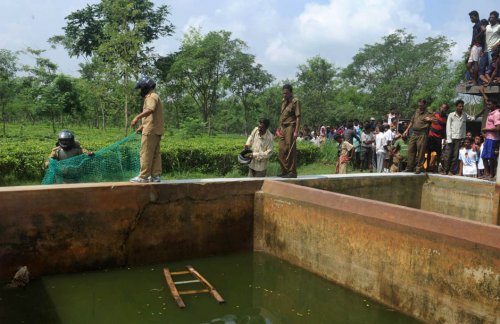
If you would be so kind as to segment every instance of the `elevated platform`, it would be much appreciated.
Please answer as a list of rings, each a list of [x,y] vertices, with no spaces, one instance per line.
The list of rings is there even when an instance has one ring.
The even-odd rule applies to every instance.
[[[479,91],[482,86],[473,86],[462,83],[464,84],[459,84],[456,88],[457,93],[473,95],[480,96],[483,94]],[[485,93],[486,93],[488,97],[499,99],[500,97],[500,85],[496,84],[492,85],[485,88]]]

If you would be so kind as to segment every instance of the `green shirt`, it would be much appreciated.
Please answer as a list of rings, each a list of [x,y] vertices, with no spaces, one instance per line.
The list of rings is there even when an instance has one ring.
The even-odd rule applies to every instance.
[[[402,159],[406,160],[408,157],[408,146],[401,137],[394,143],[394,145],[396,149],[400,154],[402,158]]]

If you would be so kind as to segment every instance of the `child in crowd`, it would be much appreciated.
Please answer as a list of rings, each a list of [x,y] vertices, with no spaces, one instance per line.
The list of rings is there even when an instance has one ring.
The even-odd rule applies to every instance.
[[[479,157],[476,151],[472,149],[472,144],[470,138],[464,138],[464,147],[460,149],[459,154],[459,164],[460,174],[466,177],[477,177],[477,164]]]
[[[405,170],[406,168],[407,161],[408,157],[408,150],[407,137],[404,137],[400,135],[402,134],[398,134],[397,136],[396,134],[396,140],[393,146],[393,152],[397,152],[399,156],[398,167],[399,167],[398,171]],[[394,162],[393,160],[393,164],[394,166]]]
[[[474,137],[474,140],[472,146],[471,146],[473,150],[475,150],[479,155],[481,145],[482,143],[482,139],[480,135],[478,135]]]
[[[361,145],[359,140],[355,137],[353,137],[353,141],[354,151],[355,153],[354,158],[353,165],[355,169],[361,169],[360,157],[361,149]]]
[[[339,174],[347,174],[347,167],[349,162],[354,156],[354,146],[348,142],[343,140],[343,136],[342,136],[338,134],[333,138],[339,143],[339,152],[340,152],[336,165],[336,173]]]
[[[400,147],[395,145],[393,146],[392,146],[390,150],[390,154],[392,158],[392,163],[389,170],[391,174],[392,173],[396,173],[399,172],[400,164],[402,158],[400,152],[399,153]]]
[[[480,158],[477,164],[478,172],[478,177],[481,178],[484,176],[484,165],[483,160],[484,159]],[[482,155],[484,146],[484,142],[481,136],[480,138],[480,142],[479,157]]]

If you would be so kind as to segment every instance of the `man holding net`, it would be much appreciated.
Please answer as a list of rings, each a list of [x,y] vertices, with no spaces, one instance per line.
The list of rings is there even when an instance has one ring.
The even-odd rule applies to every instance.
[[[72,132],[68,130],[64,130],[59,133],[58,138],[57,147],[53,148],[49,156],[49,160],[52,159],[59,161],[83,154],[86,154],[93,157],[94,153],[82,147],[79,142],[75,141],[75,138]],[[45,166],[49,166],[49,161],[47,161]]]
[[[160,142],[161,138],[164,133],[164,124],[163,105],[158,95],[154,90],[157,84],[150,78],[144,75],[137,83],[135,88],[140,90],[140,94],[144,99],[143,111],[134,118],[131,123],[132,128],[142,119],[142,125],[136,131],[142,133],[140,156],[140,174],[129,181],[138,183],[161,182],[160,176],[162,172],[160,146]]]
[[[53,171],[48,173],[53,176],[52,178],[48,177],[46,182],[42,182],[46,184],[53,183],[74,183],[78,182],[81,175],[81,172],[71,163],[58,163],[61,161],[67,160],[84,154],[88,156],[94,156],[93,152],[88,150],[81,146],[79,142],[75,140],[74,134],[68,130],[62,130],[58,135],[58,140],[55,148],[52,149],[48,161],[45,162],[45,167],[50,169]]]

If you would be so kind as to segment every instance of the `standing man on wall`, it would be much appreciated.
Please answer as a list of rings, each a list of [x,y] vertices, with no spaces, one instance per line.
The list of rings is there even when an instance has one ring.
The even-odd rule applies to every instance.
[[[489,17],[489,25],[486,26],[485,33],[485,43],[486,51],[483,47],[484,54],[481,56],[480,63],[480,73],[486,71],[488,66],[490,66],[493,60],[493,53],[500,45],[500,32],[499,13],[496,11],[491,11]]]
[[[418,102],[418,108],[411,120],[407,128],[403,133],[403,137],[407,137],[411,127],[413,131],[408,144],[408,163],[405,172],[414,172],[417,174],[421,173],[423,169],[423,165],[425,158],[428,128],[431,123],[435,119],[433,115],[427,111],[427,103],[425,99],[420,99]]]
[[[278,158],[281,168],[281,174],[277,176],[285,178],[297,178],[297,163],[296,140],[299,134],[300,120],[300,114],[301,112],[299,99],[293,96],[293,90],[291,84],[285,84],[282,88],[283,99],[282,100],[280,120],[281,135],[279,139],[279,154]]]
[[[136,131],[142,133],[140,156],[140,174],[129,181],[133,182],[141,183],[154,182],[161,182],[160,176],[162,172],[161,162],[160,143],[161,138],[164,133],[164,121],[163,106],[159,96],[155,92],[156,83],[150,77],[144,76],[136,83],[135,89],[140,89],[140,95],[144,98],[143,111],[132,119],[131,126],[135,126],[140,119],[142,119],[142,125]]]
[[[269,119],[263,118],[259,120],[259,125],[252,132],[248,138],[244,147],[246,149],[252,150],[251,161],[249,165],[249,170],[248,177],[265,177],[268,161],[272,154],[273,148],[273,136],[268,129],[270,123]]]
[[[447,112],[449,109],[449,105],[445,103],[440,105],[439,111],[433,113],[435,119],[430,126],[427,143],[427,166],[428,171],[433,172],[438,172],[438,165],[441,160],[443,139],[445,139],[446,135],[446,131],[447,119],[448,117]],[[435,151],[435,155],[431,154]]]
[[[463,112],[464,104],[464,100],[458,99],[455,103],[456,108],[455,112],[451,113],[448,117],[446,125],[446,155],[443,167],[443,173],[450,175],[454,175],[458,173],[458,162],[460,146],[462,141],[466,136],[466,122],[474,120],[476,117],[468,115],[467,113]],[[482,110],[478,116],[482,114]]]

